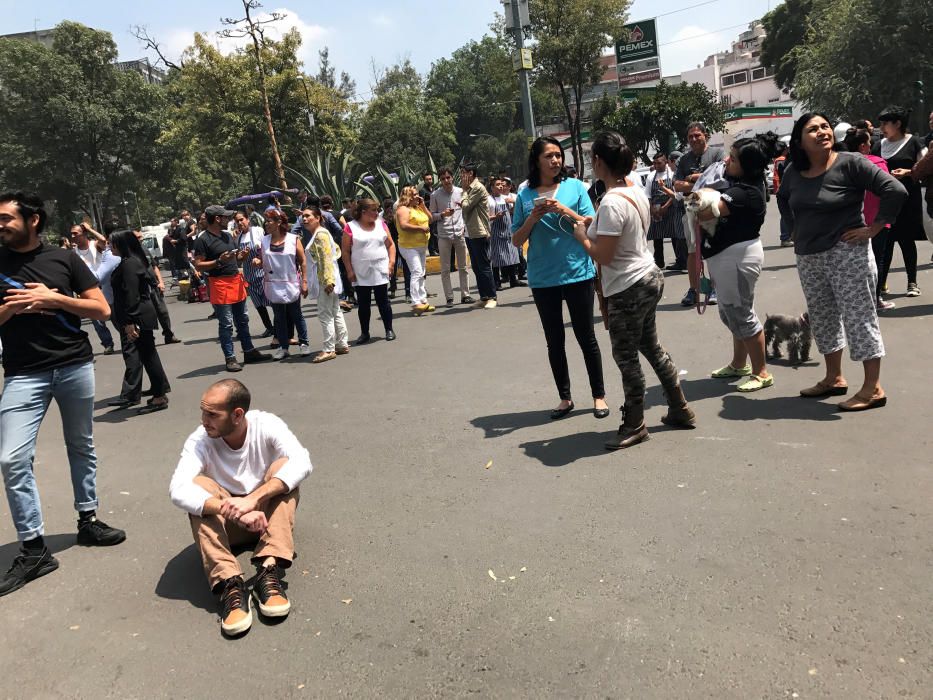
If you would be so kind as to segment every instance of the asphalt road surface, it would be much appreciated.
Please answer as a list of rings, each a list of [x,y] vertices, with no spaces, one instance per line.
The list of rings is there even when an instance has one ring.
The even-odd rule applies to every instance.
[[[503,291],[498,310],[444,309],[415,319],[400,300],[395,303],[397,342],[385,343],[374,309],[374,343],[317,367],[304,358],[249,367],[237,376],[253,391],[253,406],[281,415],[309,449],[315,470],[302,487],[296,532],[297,559],[287,576],[293,612],[279,625],[257,620],[245,638],[223,640],[185,515],[171,505],[166,491],[184,438],[199,425],[198,397],[212,381],[226,376],[209,305],[169,304],[182,344],[159,349],[173,386],[170,410],[145,417],[103,407],[119,391],[122,358],[98,356],[95,423],[102,519],[129,532],[125,544],[97,551],[75,546],[75,519],[58,414],[53,404],[40,434],[36,463],[49,541],[62,568],[1,600],[0,696],[15,698],[399,697],[802,698],[933,698],[931,581],[930,350],[933,340],[931,245],[920,243],[922,297],[908,300],[898,252],[890,282],[897,308],[881,321],[888,355],[882,370],[889,403],[883,410],[840,416],[833,400],[803,400],[796,394],[823,376],[817,361],[797,368],[776,361],[774,388],[741,396],[730,383],[707,376],[730,359],[730,340],[714,308],[703,316],[679,306],[687,276],[669,275],[659,317],[660,336],[678,365],[699,424],[695,431],[666,431],[659,383],[648,369],[651,440],[628,451],[607,453],[601,445],[616,429],[623,390],[604,329],[598,330],[613,416],[601,422],[592,417],[581,353],[570,335],[568,345],[577,411],[555,423],[546,414],[557,403],[537,314],[527,288]],[[766,265],[759,287],[758,313],[799,313],[805,310],[791,250],[778,248],[774,200],[765,231]],[[4,570],[17,553],[5,502],[0,563]],[[315,350],[322,337],[312,304],[304,306]],[[846,359],[847,378],[857,387],[861,370]],[[355,313],[350,313],[351,339],[359,332]]]

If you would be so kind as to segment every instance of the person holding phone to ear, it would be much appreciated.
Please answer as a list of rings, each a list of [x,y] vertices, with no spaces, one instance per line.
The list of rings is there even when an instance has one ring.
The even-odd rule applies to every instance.
[[[607,417],[610,411],[606,403],[601,355],[593,325],[593,310],[596,270],[593,262],[582,245],[574,237],[573,226],[578,222],[593,218],[595,212],[583,183],[576,179],[566,179],[563,170],[563,151],[558,141],[551,137],[539,137],[532,145],[528,162],[528,187],[518,192],[512,222],[512,243],[520,248],[528,242],[527,276],[546,338],[550,365],[560,399],[558,407],[551,411],[551,419],[563,418],[574,409],[565,345],[563,306],[566,302],[574,334],[583,353],[594,403],[594,414],[598,419]]]

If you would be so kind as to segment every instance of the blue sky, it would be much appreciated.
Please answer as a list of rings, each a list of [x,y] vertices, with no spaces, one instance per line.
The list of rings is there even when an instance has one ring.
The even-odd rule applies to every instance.
[[[327,44],[333,65],[350,73],[357,83],[360,99],[367,99],[373,80],[373,66],[386,67],[407,56],[421,73],[427,71],[433,61],[447,56],[468,41],[486,34],[494,13],[502,9],[501,0],[473,0],[469,2],[397,0],[391,3],[360,0],[353,2],[309,2],[305,0],[266,1],[264,11],[281,10],[289,13],[285,25],[298,27],[304,38],[302,57],[309,72],[317,69],[317,51]],[[173,58],[189,45],[194,32],[211,33],[220,29],[220,17],[243,15],[239,0],[162,1],[141,3],[109,0],[62,1],[46,0],[42,3],[28,3],[23,0],[0,0],[4,34],[51,27],[66,18],[112,32],[123,60],[141,57],[145,52],[130,32],[131,25],[145,25]],[[663,3],[635,0],[629,13],[632,20],[665,14],[658,19],[663,73],[670,74],[697,66],[710,52],[725,49],[750,20],[757,19],[777,3],[766,0],[679,0]],[[704,3],[681,12],[674,11]]]

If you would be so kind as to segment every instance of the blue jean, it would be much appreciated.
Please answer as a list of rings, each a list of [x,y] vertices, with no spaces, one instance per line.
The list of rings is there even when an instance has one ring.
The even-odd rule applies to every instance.
[[[40,501],[33,468],[38,431],[52,399],[58,404],[62,420],[64,438],[70,469],[75,508],[78,512],[97,509],[96,480],[97,459],[94,449],[92,429],[95,384],[93,364],[88,362],[45,371],[6,377],[0,402],[0,461],[8,502],[19,540],[30,540],[45,533]]]
[[[233,332],[235,324],[238,339],[244,352],[248,352],[254,349],[249,330],[249,321],[246,303],[246,299],[240,302],[232,304],[216,304],[212,305],[218,321],[220,343],[225,358],[235,357],[235,351],[233,341]]]
[[[275,336],[281,348],[288,349],[290,336],[289,325],[293,324],[297,332],[300,345],[305,345],[309,343],[306,321],[301,312],[301,303],[300,299],[294,302],[283,304],[275,303],[271,304],[273,309]]]
[[[113,348],[114,344],[114,341],[111,333],[105,322],[94,320],[92,324],[102,344],[106,348]]]

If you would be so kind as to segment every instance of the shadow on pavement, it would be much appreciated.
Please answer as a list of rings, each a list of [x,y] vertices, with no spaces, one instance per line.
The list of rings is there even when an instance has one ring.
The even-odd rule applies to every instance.
[[[196,378],[199,377],[215,375],[220,375],[226,372],[226,368],[224,364],[216,365],[195,369],[185,373],[178,375],[178,379]]]
[[[526,442],[519,445],[529,457],[536,459],[544,465],[550,467],[562,467],[567,466],[578,460],[608,454],[604,447],[603,443],[611,437],[612,432],[583,432],[542,440]]]
[[[507,435],[520,429],[544,425],[552,422],[549,416],[549,410],[541,410],[476,417],[470,421],[473,426],[484,430],[486,438],[493,438]],[[582,412],[582,409],[575,409],[575,413]]]
[[[824,421],[836,421],[841,419],[836,403],[800,397],[752,398],[736,394],[723,397],[723,407],[719,415],[722,419],[747,421],[752,420],[778,420],[782,419]]]
[[[880,316],[881,318],[894,317],[901,317],[901,318],[933,315],[933,304],[924,304],[926,305],[908,306],[900,306],[884,312]]]
[[[201,558],[196,546],[191,544],[171,559],[166,565],[165,569],[156,586],[155,592],[159,597],[174,600],[187,600],[191,605],[213,613],[217,611],[217,603],[204,577]]]
[[[76,533],[46,535],[43,537],[46,545],[53,554],[56,554],[67,550],[76,545]],[[9,568],[13,560],[20,552],[20,543],[17,541],[0,546],[0,568],[4,571]]]

